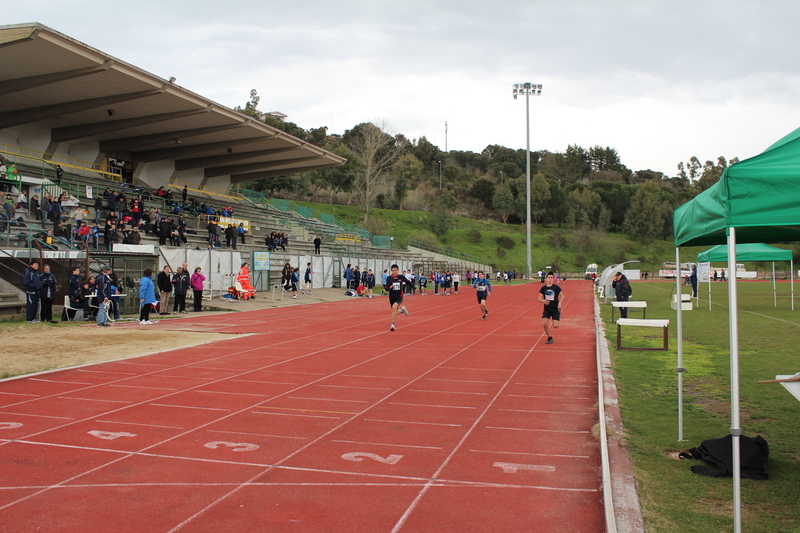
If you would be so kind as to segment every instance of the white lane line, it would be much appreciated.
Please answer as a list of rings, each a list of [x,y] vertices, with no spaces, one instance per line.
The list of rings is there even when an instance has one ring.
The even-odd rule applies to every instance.
[[[399,405],[412,406],[429,407],[442,408],[465,409],[469,409],[474,410],[477,408],[473,407],[457,406],[437,405],[423,404],[411,403],[387,402],[391,405]]]
[[[99,373],[103,374],[107,373],[112,374],[116,374],[129,375],[134,376],[138,374],[134,373],[123,372],[109,371],[87,370],[78,369],[77,372],[90,373]]]
[[[80,385],[95,385],[95,383],[83,382],[64,381],[58,380],[51,380],[39,378],[28,378],[32,381],[38,381],[54,383],[60,383]]]
[[[408,380],[413,378],[402,377],[386,376],[357,375],[352,375],[342,374],[342,377],[368,378],[375,379],[395,379]]]
[[[392,390],[391,388],[385,387],[371,387],[355,386],[337,385],[333,385],[319,384],[316,386],[323,387],[339,388],[354,389],[377,390]]]
[[[129,404],[134,403],[130,401],[112,400],[93,399],[89,398],[71,397],[56,397],[59,399],[77,400],[86,401],[100,402],[105,403],[118,403]]]
[[[456,394],[480,395],[487,396],[489,393],[470,392],[458,391],[451,391],[431,390],[409,389],[409,392],[418,392],[433,393]]]
[[[435,378],[426,378],[426,380],[433,381],[459,382],[466,383],[476,383],[493,384],[497,384],[498,382],[494,381],[490,381],[468,380],[447,379]]]
[[[222,394],[242,396],[252,396],[263,397],[267,398],[271,396],[269,395],[250,393],[230,392],[216,391],[198,390],[194,391],[199,393]]]
[[[498,411],[518,412],[533,413],[551,414],[572,415],[596,415],[596,412],[566,412],[556,411],[536,410],[514,409],[498,409]]]
[[[559,399],[564,400],[568,399],[571,400],[595,400],[595,398],[585,397],[570,397],[558,396],[536,395],[527,395],[509,394],[506,396],[510,397],[533,398]]]
[[[302,417],[313,418],[334,419],[338,420],[344,417],[325,416],[319,415],[309,415],[286,413],[269,412],[251,411],[252,414],[264,415],[281,416],[285,416]]]
[[[125,364],[138,366],[159,367],[172,367],[173,365],[162,364],[148,363],[140,363],[125,361],[116,361],[117,364]]]
[[[17,393],[0,391],[0,394],[5,394],[9,395],[22,396],[39,397],[42,395],[33,394]]]
[[[357,400],[339,399],[320,398],[304,397],[297,397],[291,396],[293,397],[286,397],[289,399],[311,400],[328,401],[345,402],[354,403],[352,402],[359,403],[371,403],[368,401]]]
[[[258,433],[238,432],[233,431],[213,430],[206,430],[209,432],[227,434],[258,436],[274,438],[292,439],[301,440],[308,440],[304,437],[288,436],[279,435],[263,434]]]
[[[498,451],[476,450],[468,450],[471,452],[479,453],[502,454],[517,455],[534,456],[553,457],[574,458],[589,459],[589,456],[581,455],[558,454],[536,453],[518,452]]]
[[[440,426],[453,427],[461,427],[462,424],[436,423],[429,422],[409,421],[388,420],[382,419],[377,419],[365,418],[364,421],[369,421],[389,423],[407,424],[428,425]]]
[[[220,371],[243,372],[248,372],[251,370],[245,369],[232,369],[224,368],[202,367],[198,367],[188,366],[187,369],[192,370],[198,369],[203,370],[208,370],[220,372]]]
[[[230,409],[213,408],[207,407],[190,406],[178,405],[162,404],[158,404],[152,403],[151,406],[157,406],[174,408],[191,409],[205,410],[220,411],[230,411]]]
[[[528,428],[497,427],[495,426],[485,426],[486,429],[506,430],[519,431],[529,431],[540,432],[559,433],[582,434],[591,433],[587,430],[554,430],[550,429]]]
[[[212,380],[216,378],[209,377],[187,376],[177,376],[165,375],[156,373],[149,377],[169,378],[172,379],[193,379]]]
[[[368,442],[361,441],[343,440],[335,440],[335,438],[332,442],[348,443],[355,444],[361,444],[373,446],[378,446],[401,447],[405,448],[426,449],[430,449],[441,450],[441,447],[422,446],[414,445],[407,445],[386,443]]]
[[[283,371],[270,369],[271,374],[272,373],[284,373],[291,374],[312,375],[318,375],[318,376],[322,375],[323,376],[328,374],[323,373],[311,372],[289,371]]]
[[[266,381],[254,380],[236,379],[232,379],[231,382],[239,382],[254,383],[271,384],[275,384],[288,385],[297,386],[301,384],[297,383],[282,382]]]
[[[130,422],[119,421],[99,420],[95,420],[92,422],[126,425],[131,425],[149,427],[162,428],[173,429],[177,429],[181,430],[185,428],[182,427],[174,426],[159,425]]]
[[[19,416],[27,416],[41,418],[49,418],[65,420],[75,420],[75,417],[63,417],[43,415],[39,415],[22,413],[0,412],[0,414],[3,414]]]
[[[113,387],[134,388],[154,390],[175,391],[181,390],[182,389],[172,388],[153,387],[145,386],[137,386],[125,385],[113,384],[108,386]]]

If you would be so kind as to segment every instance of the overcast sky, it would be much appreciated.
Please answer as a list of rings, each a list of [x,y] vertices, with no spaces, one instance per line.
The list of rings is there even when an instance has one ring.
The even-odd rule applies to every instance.
[[[800,75],[798,68],[800,1],[777,1],[537,0],[449,1],[369,1],[171,0],[105,1],[29,0],[3,6],[3,24],[38,22],[164,78],[175,76],[178,84],[229,107],[244,105],[252,88],[259,90],[262,111],[279,110],[304,129],[327,126],[336,134],[365,121],[383,119],[409,138],[425,137],[445,149],[445,120],[448,124],[447,149],[479,152],[489,144],[525,148],[525,101],[512,99],[512,84],[527,81],[544,85],[541,96],[531,98],[531,150],[564,151],[568,144],[616,147],[624,164],[633,170],[652,168],[674,177],[678,161],[754,156],[800,125]]]

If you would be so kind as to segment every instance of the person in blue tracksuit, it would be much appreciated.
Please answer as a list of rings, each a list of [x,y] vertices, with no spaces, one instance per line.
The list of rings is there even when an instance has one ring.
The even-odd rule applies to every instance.
[[[101,274],[97,278],[97,298],[98,306],[97,327],[109,327],[108,320],[108,311],[110,307],[112,295],[111,292],[111,288],[112,282],[110,276],[112,268],[108,265]]]
[[[23,281],[26,292],[26,318],[28,323],[36,323],[40,321],[37,318],[40,292],[42,287],[42,282],[39,273],[39,263],[35,261],[29,267],[25,269],[23,276]]]
[[[488,296],[492,289],[489,280],[485,278],[484,272],[479,271],[473,286],[476,290],[476,292],[478,303],[482,311],[482,320],[485,320],[489,313],[486,303]]]

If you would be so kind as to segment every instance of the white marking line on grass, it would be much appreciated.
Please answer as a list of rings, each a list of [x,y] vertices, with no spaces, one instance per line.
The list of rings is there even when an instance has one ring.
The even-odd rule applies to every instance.
[[[288,436],[279,435],[263,434],[258,433],[238,432],[233,431],[213,430],[206,430],[209,432],[227,434],[258,436],[274,438],[292,439],[303,440],[308,440],[304,437]]]
[[[145,386],[137,386],[125,385],[113,384],[108,386],[113,387],[133,388],[146,389],[155,390],[176,391],[180,390],[182,389],[172,388],[153,387]]]
[[[473,392],[457,391],[453,391],[431,390],[409,389],[409,392],[419,392],[432,393],[455,394],[483,395],[487,397],[488,393]]]
[[[454,427],[460,427],[463,425],[461,424],[435,423],[429,422],[407,421],[393,420],[377,419],[365,418],[364,421],[370,421],[388,423],[406,424],[429,425],[439,426]]]
[[[322,387],[341,388],[354,389],[377,390],[392,390],[391,388],[385,387],[371,387],[355,386],[337,385],[333,385],[319,384],[316,386]]]
[[[174,426],[159,425],[130,422],[117,421],[101,420],[94,420],[94,422],[103,423],[117,424],[126,425],[132,425],[148,427],[162,428],[173,429],[177,429],[181,430],[185,428],[182,427]]]
[[[111,400],[93,399],[89,398],[71,397],[56,397],[59,399],[77,400],[88,401],[100,402],[107,403],[117,403],[130,404],[134,402],[129,401]]]
[[[152,403],[151,406],[157,406],[174,408],[191,409],[205,410],[220,411],[230,411],[230,409],[214,408],[208,407],[188,406],[180,405],[160,404]]]
[[[497,381],[489,381],[467,380],[447,379],[431,378],[426,378],[426,380],[433,381],[459,382],[466,383],[476,383],[493,384],[497,384]]]
[[[389,402],[389,405],[395,405],[414,406],[427,407],[442,408],[465,409],[471,409],[473,410],[477,408],[475,407],[457,406],[437,405],[412,403]]]
[[[83,382],[64,381],[58,380],[53,380],[38,378],[30,378],[31,381],[38,381],[54,383],[60,383],[80,385],[95,385],[95,383]]]
[[[530,395],[508,394],[509,397],[534,398],[559,399],[563,400],[567,399],[574,400],[592,400],[595,398],[585,397],[568,397],[558,396],[536,395]]]
[[[427,449],[434,449],[439,450],[443,448],[439,447],[424,446],[412,445],[394,444],[388,443],[366,442],[362,441],[342,440],[333,440],[330,442],[335,442],[356,444],[360,444],[373,446],[379,446],[402,447],[406,448]]]
[[[35,394],[31,394],[17,393],[0,391],[0,394],[14,395],[18,396],[22,396],[39,397],[40,395]]]
[[[359,400],[339,399],[320,398],[304,397],[295,397],[286,397],[289,399],[312,400],[326,401],[347,402],[354,403],[352,402],[359,403],[371,403],[368,401]]]
[[[531,431],[538,432],[559,433],[582,434],[586,434],[591,433],[587,430],[555,430],[551,429],[529,428],[500,427],[492,426],[485,426],[486,429],[506,430],[517,431]]]
[[[479,453],[502,454],[534,456],[552,457],[573,458],[589,459],[589,456],[581,455],[557,454],[537,453],[519,452],[499,451],[477,450],[468,450],[471,452]]]
[[[229,392],[217,391],[213,391],[199,390],[195,392],[201,393],[218,394],[236,395],[241,396],[255,396],[268,398],[270,395],[251,393]]]
[[[301,384],[297,383],[281,382],[268,381],[252,380],[236,379],[232,379],[231,382],[241,382],[252,383],[271,384],[275,384],[288,385],[297,386]]]
[[[255,411],[250,412],[253,414],[263,415],[284,416],[304,417],[311,418],[336,419],[337,421],[343,417],[326,416],[318,415],[309,415],[286,413],[264,412]]]

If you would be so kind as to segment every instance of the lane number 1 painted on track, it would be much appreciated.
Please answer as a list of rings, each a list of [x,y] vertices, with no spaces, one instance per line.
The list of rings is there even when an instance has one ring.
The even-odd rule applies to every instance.
[[[358,462],[362,461],[364,457],[385,464],[395,465],[402,459],[403,455],[390,455],[385,458],[376,454],[364,452],[350,452],[342,455],[341,458],[349,461]]]
[[[496,462],[492,466],[501,468],[504,473],[517,473],[521,470],[536,471],[549,472],[553,472],[557,469],[554,466],[546,465],[520,464],[516,463]]]

